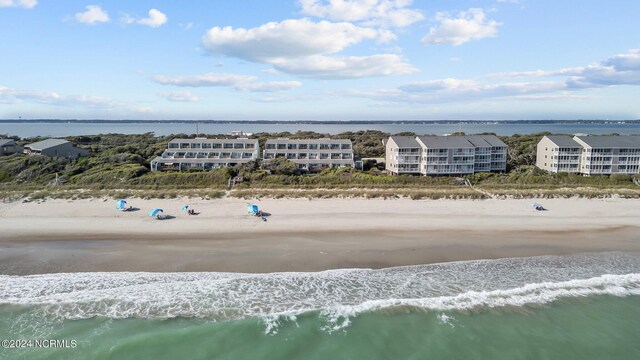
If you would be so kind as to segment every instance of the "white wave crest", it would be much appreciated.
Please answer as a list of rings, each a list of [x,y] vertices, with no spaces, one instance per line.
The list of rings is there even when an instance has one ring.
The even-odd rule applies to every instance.
[[[597,255],[500,259],[402,267],[377,270],[348,269],[309,273],[244,274],[232,273],[81,273],[16,276],[0,275],[0,310],[5,306],[22,306],[44,315],[67,319],[80,319],[93,317],[122,318],[156,318],[195,317],[223,321],[257,316],[264,320],[267,332],[273,332],[282,322],[296,321],[297,315],[317,310],[326,322],[326,328],[330,331],[348,326],[352,318],[364,312],[400,307],[409,307],[433,311],[465,311],[476,309],[549,303],[558,299],[602,295],[624,296],[640,294],[640,257],[623,254],[609,253]]]

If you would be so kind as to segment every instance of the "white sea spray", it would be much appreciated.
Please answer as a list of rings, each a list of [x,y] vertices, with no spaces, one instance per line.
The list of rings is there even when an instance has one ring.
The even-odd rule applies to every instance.
[[[298,315],[316,311],[324,321],[323,329],[330,332],[348,327],[354,317],[366,312],[408,308],[425,311],[449,312],[512,306],[517,307],[545,304],[559,299],[603,295],[621,296],[640,295],[640,257],[627,254],[606,253],[588,255],[539,257],[470,261],[372,270],[366,269],[346,269],[309,273],[242,274],[232,273],[71,273],[24,276],[0,276],[0,306],[19,306],[31,309],[35,313],[59,319],[81,319],[95,317],[120,318],[157,318],[194,317],[220,321],[259,317],[263,319],[266,333],[274,333],[285,322],[295,322]],[[439,318],[440,322],[450,324],[450,316],[442,313]]]

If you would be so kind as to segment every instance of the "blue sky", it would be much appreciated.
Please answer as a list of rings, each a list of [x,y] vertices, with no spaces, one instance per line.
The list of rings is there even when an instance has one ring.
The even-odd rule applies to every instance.
[[[640,1],[546,0],[490,0],[446,1],[400,0],[148,1],[0,0],[0,118],[139,119],[407,120],[458,119],[640,119]]]

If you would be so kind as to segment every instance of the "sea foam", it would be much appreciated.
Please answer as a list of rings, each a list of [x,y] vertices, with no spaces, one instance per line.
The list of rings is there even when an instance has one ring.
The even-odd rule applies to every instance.
[[[0,276],[0,306],[21,306],[45,315],[63,319],[80,319],[93,317],[122,318],[156,318],[197,317],[219,321],[258,317],[264,320],[267,332],[274,331],[281,322],[295,320],[298,315],[313,311],[319,312],[329,331],[348,326],[352,318],[364,312],[407,307],[428,311],[465,311],[488,308],[545,304],[563,298],[609,295],[618,296],[640,295],[640,256],[616,253],[569,256],[552,256],[470,261],[379,269],[346,269],[309,273],[241,274],[237,273],[67,273],[24,276]]]

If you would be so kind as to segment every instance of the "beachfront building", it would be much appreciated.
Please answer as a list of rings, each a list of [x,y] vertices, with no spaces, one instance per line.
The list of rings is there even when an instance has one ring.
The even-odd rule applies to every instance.
[[[25,145],[23,152],[28,155],[42,155],[52,157],[62,157],[70,159],[75,159],[81,156],[88,156],[89,152],[88,150],[75,147],[71,142],[63,139],[49,139]]]
[[[271,160],[277,158],[284,158],[296,163],[298,170],[304,172],[318,172],[326,168],[354,167],[354,155],[351,140],[347,139],[331,139],[327,138],[315,139],[299,139],[279,138],[277,139],[270,139],[266,141],[263,153],[263,162],[267,163]]]
[[[494,135],[472,135],[467,136],[392,136],[383,142],[385,146],[385,162],[387,172],[394,174],[457,175],[472,174],[476,172],[506,172],[507,145]]]
[[[547,135],[543,137],[537,146],[536,166],[541,169],[556,173],[560,172],[575,173],[580,173],[580,160],[582,152],[582,146],[570,136]]]
[[[10,155],[21,152],[21,148],[17,145],[13,139],[0,139],[0,156],[6,155]]]
[[[154,158],[151,162],[151,171],[172,170],[187,170],[193,168],[206,170],[232,166],[258,160],[259,154],[259,144],[257,139],[240,138],[234,139],[218,139],[197,138],[193,139],[174,139],[169,142],[167,148],[161,156]]]
[[[542,138],[537,147],[537,158],[536,165],[540,168],[554,173],[563,172],[579,173],[585,175],[634,174],[640,173],[640,136],[554,136],[550,135]]]

